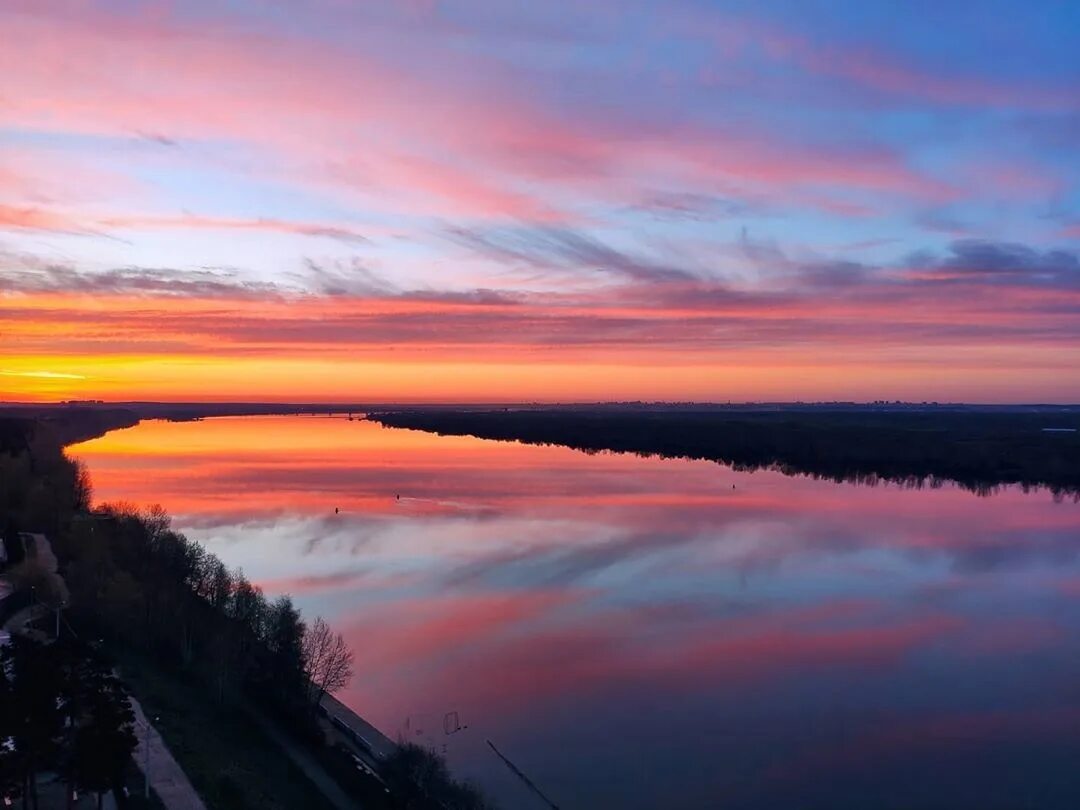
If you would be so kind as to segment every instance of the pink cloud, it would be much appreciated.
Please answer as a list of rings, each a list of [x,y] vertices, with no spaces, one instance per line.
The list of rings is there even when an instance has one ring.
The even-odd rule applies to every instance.
[[[260,218],[248,219],[225,217],[214,217],[185,214],[176,216],[131,215],[123,216],[105,216],[92,220],[96,226],[103,228],[132,229],[141,230],[169,229],[261,231],[310,236],[321,236],[349,242],[366,242],[366,236],[351,227],[333,224],[291,221],[274,218]]]
[[[886,149],[868,149],[848,151],[815,149],[756,138],[712,137],[700,141],[701,133],[685,133],[683,137],[663,145],[652,156],[647,149],[642,159],[654,158],[688,169],[696,176],[727,184],[743,182],[781,190],[784,195],[804,195],[800,187],[828,187],[888,193],[929,201],[944,202],[958,197],[957,190],[943,182],[930,179],[907,167],[898,155]],[[836,212],[843,204],[815,195],[802,198],[813,206]]]
[[[72,233],[87,232],[71,218],[62,214],[44,208],[12,206],[0,204],[0,229],[36,230],[53,232]]]
[[[817,50],[802,41],[792,51],[800,65],[824,74],[838,77],[875,91],[953,106],[1014,107],[1020,109],[1050,112],[1072,112],[1080,108],[1076,93],[1072,89],[990,82],[976,77],[930,72],[885,54],[868,51]]]
[[[423,157],[394,154],[381,156],[378,160],[365,162],[362,166],[347,164],[340,166],[336,176],[361,188],[381,189],[397,197],[402,210],[420,213],[442,213],[460,216],[487,218],[508,218],[540,222],[552,222],[565,219],[565,215],[534,196],[504,188],[480,178],[478,172],[460,170],[452,166]]]
[[[249,219],[201,216],[188,214],[175,216],[135,215],[96,215],[80,213],[68,213],[47,207],[25,207],[0,204],[0,229],[11,229],[89,235],[103,235],[111,230],[184,230],[259,231],[331,238],[354,243],[367,241],[365,236],[352,228],[340,225],[290,221],[273,218],[259,218]]]
[[[758,50],[775,62],[791,64],[812,74],[839,79],[853,86],[883,96],[960,107],[1006,107],[1039,112],[1073,112],[1080,109],[1080,102],[1072,87],[1008,81],[995,81],[920,65],[902,55],[856,46],[824,46],[780,25],[744,18],[687,12],[683,30],[694,36],[706,35],[721,47],[719,53],[725,61]]]
[[[579,115],[573,119],[520,96],[496,78],[495,67],[478,56],[458,56],[462,72],[487,79],[472,86],[425,79],[360,54],[289,37],[239,29],[223,18],[212,26],[150,16],[121,17],[82,8],[62,15],[7,13],[4,21],[9,44],[0,55],[0,72],[21,77],[7,101],[5,115],[12,126],[111,135],[158,132],[175,139],[211,143],[242,142],[255,149],[259,165],[285,179],[333,190],[351,199],[377,200],[384,211],[472,217],[506,216],[537,221],[565,217],[552,198],[565,190],[603,200],[632,192],[635,181],[649,168],[718,191],[788,194],[797,201],[800,185],[843,188],[936,200],[948,199],[954,190],[920,175],[891,153],[800,148],[760,132],[730,135],[699,128],[661,133],[635,131],[632,126]],[[851,214],[855,205],[808,193],[802,203]]]
[[[401,586],[416,583],[416,578],[406,574],[388,574],[363,571],[266,579],[262,579],[254,583],[270,595],[285,594],[296,596],[306,596],[362,588],[370,591],[384,588]]]
[[[129,201],[145,199],[147,189],[142,183],[127,173],[107,168],[94,156],[88,156],[56,148],[38,148],[4,143],[0,148],[0,201],[37,206],[64,204],[100,203],[120,199]]]
[[[547,206],[479,180],[459,163],[513,162],[520,151],[559,141],[570,151],[585,142],[554,120],[542,120],[540,112],[502,101],[485,101],[432,87],[358,54],[311,48],[310,43],[221,28],[194,28],[144,17],[126,18],[86,11],[55,18],[10,14],[4,20],[13,45],[0,53],[0,71],[21,77],[18,90],[7,106],[6,117],[15,126],[126,136],[150,130],[184,141],[240,140],[290,161],[279,170],[289,178],[372,194],[391,207],[399,192],[414,206],[424,202],[424,194],[461,204],[464,214],[551,215]],[[453,164],[420,154],[402,154],[400,145],[418,140],[418,150],[452,148],[457,156]],[[358,167],[360,159],[374,168],[370,177],[340,168]],[[428,207],[435,214],[451,210],[437,204]]]

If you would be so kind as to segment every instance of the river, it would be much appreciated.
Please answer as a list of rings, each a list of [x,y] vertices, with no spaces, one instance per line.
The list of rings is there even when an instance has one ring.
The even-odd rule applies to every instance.
[[[767,472],[742,473],[708,462],[603,454],[388,429],[363,420],[300,416],[227,418],[181,423],[149,421],[70,448],[92,471],[96,500],[164,505],[176,526],[273,594],[290,593],[307,617],[322,615],[344,634],[356,653],[359,673],[341,699],[389,735],[414,739],[445,753],[456,774],[477,780],[506,809],[544,807],[486,746],[489,739],[562,808],[863,807],[1076,807],[1080,801],[1080,506],[1012,488],[984,498],[951,486],[922,490],[825,482]]]

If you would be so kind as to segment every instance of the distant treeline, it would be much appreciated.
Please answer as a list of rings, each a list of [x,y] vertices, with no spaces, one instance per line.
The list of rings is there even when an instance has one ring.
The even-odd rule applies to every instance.
[[[23,452],[28,449],[28,443],[33,434],[33,425],[32,420],[16,418],[6,418],[0,417],[0,455],[11,455]]]
[[[386,426],[424,430],[437,433],[568,447],[588,452],[609,451],[717,461],[740,470],[774,469],[791,475],[801,474],[829,480],[871,483],[886,481],[914,487],[933,486],[949,481],[984,495],[1005,484],[1048,488],[1057,496],[1080,497],[1080,431],[1079,412],[930,409],[917,411],[843,410],[783,411],[710,410],[630,411],[545,408],[532,410],[455,411],[413,410],[377,413],[368,417]]]
[[[99,437],[111,430],[132,426],[138,423],[140,416],[132,410],[106,407],[60,406],[26,406],[10,407],[0,409],[0,453],[16,453],[27,449],[31,440],[39,433],[43,433],[48,441],[63,446]]]
[[[51,423],[19,418],[0,418],[0,531],[9,534],[17,530],[54,533],[67,526],[73,514],[89,507],[88,479],[82,469],[65,456],[60,437],[71,431],[66,427],[58,429]]]

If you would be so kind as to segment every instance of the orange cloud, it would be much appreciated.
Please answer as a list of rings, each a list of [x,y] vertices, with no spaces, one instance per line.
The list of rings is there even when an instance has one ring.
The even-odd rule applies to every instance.
[[[949,289],[949,295],[907,297],[899,285],[891,302],[874,289],[840,298],[792,295],[735,297],[711,307],[682,303],[678,288],[657,288],[657,295],[676,294],[672,304],[648,306],[633,301],[642,293],[630,288],[628,301],[620,304],[618,288],[601,297],[511,299],[491,302],[402,296],[385,298],[292,296],[210,298],[162,295],[172,281],[153,278],[150,295],[106,294],[23,293],[0,296],[0,318],[5,336],[0,362],[13,373],[47,369],[80,378],[50,380],[49,393],[116,399],[294,399],[301,390],[305,399],[462,400],[697,398],[708,399],[850,397],[854,398],[987,399],[1022,396],[1052,401],[1080,399],[1076,377],[1062,372],[1080,362],[1079,350],[1062,346],[1062,337],[1076,328],[1070,307],[1080,305],[1073,291],[1016,288],[1007,302],[978,285]],[[42,396],[41,386],[16,387],[9,397]],[[941,353],[948,353],[950,375],[940,377]],[[219,284],[212,279],[194,282],[196,291]]]

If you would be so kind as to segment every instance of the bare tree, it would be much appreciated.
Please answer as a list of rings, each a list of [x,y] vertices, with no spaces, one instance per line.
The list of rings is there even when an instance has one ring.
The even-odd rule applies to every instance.
[[[172,520],[161,504],[155,504],[148,507],[139,514],[141,520],[150,538],[151,542],[156,542],[170,530]]]
[[[73,506],[78,510],[90,510],[93,492],[92,480],[88,469],[82,461],[74,460],[73,465],[74,478],[73,485]]]
[[[214,608],[224,611],[227,605],[233,590],[233,582],[232,575],[222,561],[215,556],[211,556],[208,564],[210,577],[207,599]]]
[[[318,617],[305,633],[302,646],[305,673],[309,686],[313,709],[317,708],[326,693],[334,693],[348,685],[352,678],[354,657],[340,633],[335,633],[322,618]]]

